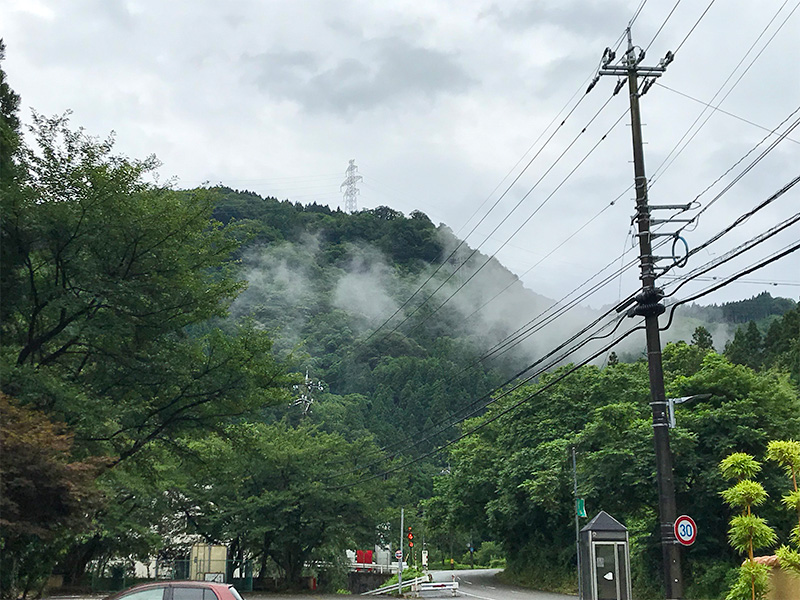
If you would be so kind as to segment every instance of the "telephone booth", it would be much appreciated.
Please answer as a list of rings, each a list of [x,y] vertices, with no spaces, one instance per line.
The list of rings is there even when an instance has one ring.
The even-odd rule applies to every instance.
[[[622,524],[602,510],[580,532],[580,540],[582,591],[581,600],[631,600],[631,592],[628,531]]]

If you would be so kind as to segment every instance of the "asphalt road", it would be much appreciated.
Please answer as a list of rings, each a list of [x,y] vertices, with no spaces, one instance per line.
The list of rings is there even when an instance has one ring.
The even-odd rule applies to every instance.
[[[478,600],[576,600],[575,596],[536,591],[503,584],[496,580],[495,576],[500,569],[454,570],[431,571],[434,582],[451,582],[454,575],[459,584],[458,596],[467,600],[474,598]],[[308,592],[300,594],[270,594],[259,592],[242,594],[246,600],[343,600],[349,596]],[[100,600],[105,596],[102,594],[69,596],[51,596],[46,600]],[[421,598],[438,599],[452,598],[452,594],[448,591],[426,592],[420,594]],[[406,597],[413,597],[413,593],[407,592]]]
[[[451,581],[454,575],[459,584],[458,597],[475,598],[481,600],[575,600],[575,596],[536,591],[518,587],[506,585],[496,580],[495,575],[501,570],[497,569],[485,569],[481,570],[437,571],[431,571],[435,581],[440,582]],[[450,593],[425,593],[424,596],[432,597],[450,597]]]

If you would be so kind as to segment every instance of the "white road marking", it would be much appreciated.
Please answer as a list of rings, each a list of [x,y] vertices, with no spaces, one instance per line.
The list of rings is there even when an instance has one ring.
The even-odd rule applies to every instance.
[[[461,596],[462,595],[468,596],[470,597],[477,598],[481,600],[495,600],[497,599],[478,595],[465,592],[459,592]]]

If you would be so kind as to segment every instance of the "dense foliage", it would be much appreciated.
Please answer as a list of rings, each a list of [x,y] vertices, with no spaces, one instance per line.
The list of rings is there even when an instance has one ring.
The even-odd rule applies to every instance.
[[[121,552],[143,556],[161,547],[154,525],[169,507],[141,504],[150,485],[143,473],[155,462],[176,461],[171,450],[288,397],[289,380],[273,352],[270,337],[246,323],[221,322],[243,284],[231,267],[230,255],[238,246],[236,230],[211,220],[214,196],[206,190],[180,194],[149,179],[156,160],[134,161],[112,154],[112,140],[98,140],[70,127],[65,117],[46,118],[34,115],[28,143],[22,140],[3,74],[3,177],[0,193],[2,213],[2,313],[0,367],[4,445],[1,581],[3,596],[40,590],[54,562],[70,583],[80,583],[90,562]],[[133,493],[120,482],[140,482]],[[164,490],[149,490],[153,500]]]
[[[725,346],[725,354],[731,361],[755,368],[778,368],[788,371],[796,383],[800,383],[800,304],[787,311],[780,317],[772,320],[764,334],[755,322],[751,321],[744,327],[738,328],[733,339]]]
[[[548,388],[566,368],[542,378],[538,384],[504,399],[466,428],[491,420],[511,403],[530,397],[520,408],[489,423],[476,434],[457,443],[450,453],[451,471],[435,481],[436,496],[428,502],[432,527],[466,531],[503,542],[511,572],[522,578],[567,589],[574,585],[574,528],[570,449],[576,447],[578,489],[591,516],[604,509],[629,528],[634,582],[640,596],[656,596],[660,569],[654,455],[646,362],[630,364],[618,363],[602,370],[588,366]],[[681,343],[666,346],[664,357],[668,396],[676,397],[709,392],[711,397],[678,409],[678,427],[671,432],[678,506],[702,525],[702,536],[686,555],[686,569],[692,597],[716,597],[725,592],[727,574],[738,560],[727,547],[727,516],[720,508],[720,493],[726,486],[715,466],[729,453],[740,450],[763,456],[769,440],[796,437],[800,429],[800,400],[797,389],[784,374],[755,371],[729,362],[709,349]],[[771,465],[764,484],[771,495],[779,496],[785,484]],[[786,515],[774,507],[766,507],[770,522],[780,524],[779,532],[792,529]]]

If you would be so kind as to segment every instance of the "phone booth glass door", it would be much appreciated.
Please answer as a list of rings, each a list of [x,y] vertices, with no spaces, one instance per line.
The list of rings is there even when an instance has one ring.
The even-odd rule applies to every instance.
[[[628,569],[625,543],[619,542],[594,542],[595,570],[595,587],[597,600],[630,600],[628,596]]]

